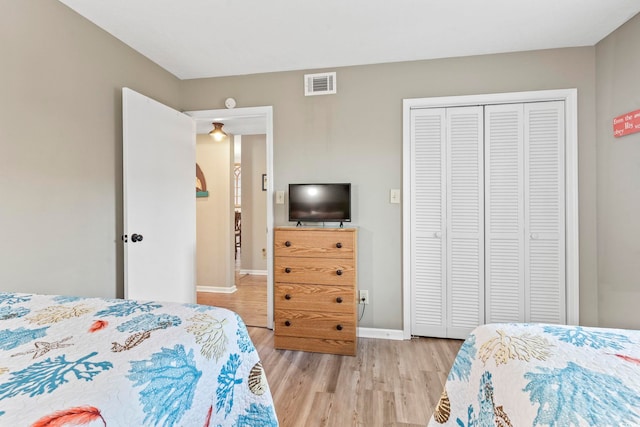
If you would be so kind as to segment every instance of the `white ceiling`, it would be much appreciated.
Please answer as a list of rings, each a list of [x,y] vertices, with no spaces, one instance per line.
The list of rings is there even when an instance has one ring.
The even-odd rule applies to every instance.
[[[640,11],[640,0],[318,0],[59,0],[181,79],[199,78],[392,62],[578,46],[592,46]]]
[[[201,112],[187,112],[194,120],[196,124],[196,134],[208,134],[213,128],[212,122],[218,122],[223,123],[223,131],[228,134],[237,135],[253,135],[266,133],[266,120],[264,115],[256,115],[250,114],[244,115],[232,114],[227,115],[223,114],[209,115],[206,110]]]

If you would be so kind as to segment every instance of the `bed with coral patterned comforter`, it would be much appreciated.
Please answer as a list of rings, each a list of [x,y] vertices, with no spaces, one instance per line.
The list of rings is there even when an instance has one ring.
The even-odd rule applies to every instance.
[[[243,322],[237,314],[225,309],[198,305],[126,300],[0,293],[0,426],[198,426],[278,426],[270,391],[259,358]]]
[[[428,426],[511,426],[515,427],[538,426],[640,426],[640,331],[537,324],[491,324],[477,327],[462,345],[446,381],[445,389]]]

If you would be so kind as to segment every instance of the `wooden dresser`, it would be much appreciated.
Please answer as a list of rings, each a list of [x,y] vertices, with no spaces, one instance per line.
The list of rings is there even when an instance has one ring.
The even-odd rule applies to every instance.
[[[348,355],[355,355],[357,346],[356,330],[357,322],[357,277],[356,273],[357,257],[357,230],[353,228],[329,228],[277,227],[274,234],[274,261],[275,284],[274,289],[275,327],[274,340],[275,348]]]

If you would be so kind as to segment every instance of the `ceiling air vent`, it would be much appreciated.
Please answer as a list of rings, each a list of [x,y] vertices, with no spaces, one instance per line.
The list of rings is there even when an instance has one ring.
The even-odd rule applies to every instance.
[[[305,82],[305,96],[335,94],[336,92],[336,72],[327,72],[329,73],[307,74],[304,76]]]

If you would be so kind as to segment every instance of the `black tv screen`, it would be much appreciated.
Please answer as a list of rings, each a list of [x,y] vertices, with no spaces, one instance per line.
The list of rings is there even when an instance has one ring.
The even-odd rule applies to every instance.
[[[289,184],[289,221],[308,222],[351,222],[351,183],[329,183],[327,184]]]

